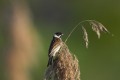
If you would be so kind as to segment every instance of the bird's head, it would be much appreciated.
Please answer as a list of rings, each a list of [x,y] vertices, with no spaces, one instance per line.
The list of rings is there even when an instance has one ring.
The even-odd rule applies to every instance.
[[[62,38],[60,37],[64,34],[60,32],[56,32],[54,35],[55,38]]]

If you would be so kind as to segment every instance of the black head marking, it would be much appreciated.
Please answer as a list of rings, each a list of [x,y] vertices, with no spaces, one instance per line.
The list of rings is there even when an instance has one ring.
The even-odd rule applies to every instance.
[[[54,35],[54,37],[59,38],[64,34],[60,32],[56,32]]]
[[[59,32],[54,33],[59,36],[59,35],[63,35],[63,33]]]

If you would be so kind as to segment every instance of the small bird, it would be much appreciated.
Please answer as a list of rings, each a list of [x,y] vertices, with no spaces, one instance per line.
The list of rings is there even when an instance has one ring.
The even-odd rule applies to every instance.
[[[57,54],[60,49],[62,44],[62,41],[61,36],[64,34],[60,32],[56,32],[54,35],[50,45],[48,54],[49,60],[47,66],[47,68],[50,64],[51,66],[53,62],[53,58],[56,54],[56,52]]]

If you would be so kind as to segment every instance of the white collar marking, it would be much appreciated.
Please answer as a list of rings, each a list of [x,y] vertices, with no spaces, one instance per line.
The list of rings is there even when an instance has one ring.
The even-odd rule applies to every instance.
[[[60,38],[61,35],[57,36],[55,33],[54,37],[59,38]]]

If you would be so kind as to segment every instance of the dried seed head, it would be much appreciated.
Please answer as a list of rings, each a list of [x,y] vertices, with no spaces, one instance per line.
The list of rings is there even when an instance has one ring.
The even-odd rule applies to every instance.
[[[92,21],[89,21],[90,25],[91,25],[94,32],[96,32],[96,33],[99,39],[100,37],[100,32],[108,32],[109,34],[109,31],[99,22],[94,20],[90,20]]]
[[[80,80],[80,72],[79,68],[78,59],[70,53],[68,48],[66,44],[64,42],[63,45],[60,51],[59,52],[59,53],[56,57],[54,61],[54,64],[52,66],[48,67],[47,72],[46,70],[45,80],[51,80],[49,79],[58,80]]]
[[[89,43],[88,39],[88,35],[86,30],[82,25],[83,34],[83,38],[85,42],[86,48],[88,48],[88,41]]]

